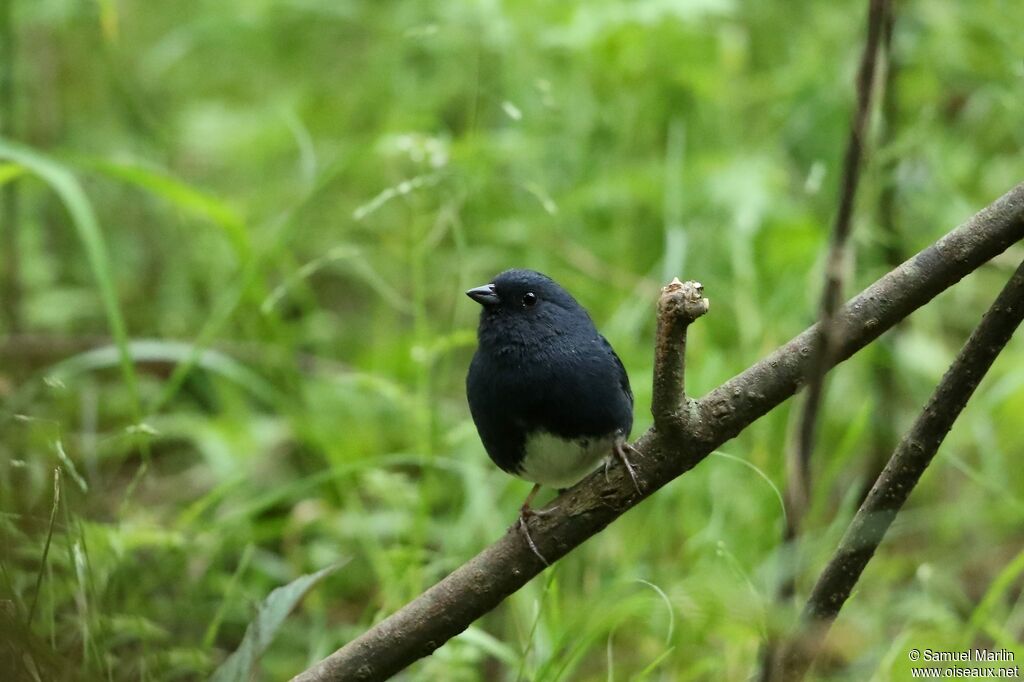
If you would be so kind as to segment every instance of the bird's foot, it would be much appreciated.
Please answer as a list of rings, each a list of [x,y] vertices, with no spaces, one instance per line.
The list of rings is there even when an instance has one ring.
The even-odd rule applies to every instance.
[[[528,527],[528,519],[532,516],[544,517],[558,509],[554,507],[542,510],[534,510],[525,504],[521,507],[518,519],[514,526],[518,528],[528,546],[538,559],[546,566],[550,566],[550,564],[540,552],[530,534]]]
[[[638,494],[642,494],[642,490],[634,469],[630,461],[628,453],[631,453],[642,459],[643,454],[626,441],[621,440],[614,443],[613,448],[613,454],[615,458],[620,461],[626,470]],[[605,476],[607,482],[608,480],[608,472],[611,459],[605,460]]]

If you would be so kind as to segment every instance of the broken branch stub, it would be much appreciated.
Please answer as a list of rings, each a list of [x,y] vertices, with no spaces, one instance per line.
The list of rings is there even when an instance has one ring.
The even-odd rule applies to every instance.
[[[656,428],[663,432],[681,432],[686,430],[689,400],[685,393],[685,351],[687,330],[690,324],[709,311],[709,301],[703,294],[703,286],[697,281],[682,282],[676,277],[672,282],[662,288],[658,304],[658,316],[652,394],[652,412]]]

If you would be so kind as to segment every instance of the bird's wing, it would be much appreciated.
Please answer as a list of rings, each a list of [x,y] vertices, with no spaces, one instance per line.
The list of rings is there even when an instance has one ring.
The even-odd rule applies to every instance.
[[[601,344],[606,351],[610,354],[614,361],[619,373],[619,383],[622,390],[628,400],[630,406],[634,405],[634,398],[629,381],[628,375],[624,366],[621,360],[611,345],[603,335],[600,335]]]

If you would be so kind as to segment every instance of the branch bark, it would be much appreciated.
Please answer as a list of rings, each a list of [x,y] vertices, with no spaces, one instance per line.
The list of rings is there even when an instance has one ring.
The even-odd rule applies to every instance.
[[[715,449],[796,392],[806,377],[808,360],[820,338],[815,325],[739,375],[720,386],[690,407],[686,434],[650,429],[635,444],[645,454],[635,465],[647,485],[639,496],[622,468],[614,466],[608,479],[598,471],[559,497],[555,510],[532,523],[531,534],[541,553],[551,561],[559,559],[668,482],[697,465]],[[384,679],[430,653],[463,630],[543,570],[544,566],[516,532],[509,532],[390,617],[294,678],[300,682]],[[1024,236],[1024,184],[1019,185],[981,212],[873,284],[841,308],[835,319],[841,331],[833,361],[841,362],[948,287]]]
[[[981,381],[1024,318],[1024,262],[1005,286],[958,354],[909,432],[902,439],[845,533],[836,551],[819,578],[803,611],[801,632],[791,639],[782,657],[784,667],[778,679],[797,682],[806,675],[832,623],[845,603],[894,519],[927,468],[950,429]]]

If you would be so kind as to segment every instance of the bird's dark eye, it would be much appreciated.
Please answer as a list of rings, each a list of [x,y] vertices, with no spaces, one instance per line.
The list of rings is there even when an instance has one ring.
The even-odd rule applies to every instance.
[[[525,307],[531,307],[535,305],[537,301],[537,297],[534,293],[528,292],[522,297],[522,302]]]

